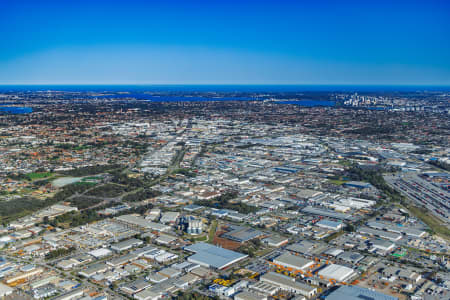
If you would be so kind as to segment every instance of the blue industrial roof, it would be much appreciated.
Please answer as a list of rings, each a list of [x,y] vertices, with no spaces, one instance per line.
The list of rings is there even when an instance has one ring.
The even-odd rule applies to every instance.
[[[190,259],[188,260],[213,267],[219,269],[225,268],[225,267],[248,256],[237,252],[222,248],[210,244],[204,243],[198,243],[185,247],[184,249],[191,252],[196,253],[188,258]]]
[[[371,184],[366,182],[356,181],[348,181],[350,182],[345,182],[344,185],[347,186],[361,188],[366,188],[371,187]]]
[[[337,226],[342,225],[342,222],[335,221],[324,219],[323,219],[318,222],[317,221],[317,225],[319,224],[332,227],[339,227]]]
[[[327,300],[344,300],[342,299],[349,300],[398,300],[398,298],[364,288],[356,286],[342,286],[337,289],[324,298]]]

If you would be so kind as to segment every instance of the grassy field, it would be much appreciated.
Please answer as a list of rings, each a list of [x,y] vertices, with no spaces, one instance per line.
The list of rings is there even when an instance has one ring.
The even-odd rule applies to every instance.
[[[330,235],[324,238],[323,240],[327,243],[336,238],[344,234],[345,232],[342,230],[334,233],[333,233]]]
[[[80,181],[78,182],[72,183],[75,185],[83,185],[92,187],[98,184],[94,182],[88,182]]]
[[[31,180],[41,179],[46,178],[54,175],[50,172],[32,172],[34,173],[29,173],[25,175]]]
[[[125,188],[124,187],[117,184],[115,184],[109,183],[98,187],[93,189],[86,193],[86,195],[90,196],[105,197],[110,198],[117,197],[126,192]]]
[[[196,242],[205,241],[208,239],[208,235],[205,234],[205,235],[200,236],[196,237],[198,236],[193,236],[190,238],[191,240]]]
[[[341,185],[345,183],[347,181],[341,180],[330,179],[329,182],[335,185]]]
[[[213,242],[215,234],[217,228],[218,222],[217,220],[213,220],[211,224],[208,236],[208,242],[211,243]]]
[[[449,228],[442,223],[438,218],[430,213],[426,210],[415,206],[409,205],[407,208],[411,213],[422,221],[429,226],[432,231],[438,235],[448,240],[450,240],[450,228]]]

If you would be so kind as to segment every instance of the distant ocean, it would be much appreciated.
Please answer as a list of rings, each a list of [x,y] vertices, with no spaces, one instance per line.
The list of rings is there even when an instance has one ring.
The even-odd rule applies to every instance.
[[[34,110],[30,107],[25,107],[7,106],[0,107],[0,115],[1,113],[12,114],[25,114],[30,113]]]
[[[285,94],[313,92],[396,92],[437,91],[450,91],[450,86],[410,86],[366,85],[0,85],[0,93],[11,92],[42,92],[53,91],[107,93],[108,92],[114,93],[114,95],[91,95],[91,99],[98,98],[132,98],[144,101],[155,102],[188,102],[221,101],[260,101],[272,98],[271,94],[278,93]],[[276,100],[272,103],[281,104],[292,104],[309,107],[322,106],[327,106],[329,107],[337,105],[334,101],[328,101],[305,99],[299,100]],[[12,109],[7,107],[3,107],[3,111],[9,113],[29,113],[31,108],[22,107],[23,111]],[[239,95],[214,96],[214,93],[235,93]],[[201,93],[211,93],[211,95],[195,95],[196,92]],[[183,93],[189,93],[189,95],[183,95]],[[167,92],[170,95],[163,95]],[[118,94],[118,92],[128,92]],[[161,95],[154,95],[159,93],[163,94]]]
[[[262,92],[260,93],[269,92],[366,92],[389,92],[398,91],[402,92],[409,91],[450,91],[450,86],[402,85],[0,85],[0,92],[23,91],[80,91],[103,92],[107,91],[116,92],[122,91],[139,92],[232,92],[248,93]]]

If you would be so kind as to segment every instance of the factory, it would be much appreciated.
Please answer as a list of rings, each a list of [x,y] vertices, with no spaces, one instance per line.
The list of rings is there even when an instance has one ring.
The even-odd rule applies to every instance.
[[[132,249],[133,248],[137,247],[143,244],[143,241],[135,238],[131,238],[133,239],[130,239],[116,243],[111,245],[111,249],[117,252],[120,252]]]
[[[185,247],[184,250],[196,253],[188,258],[189,263],[190,262],[199,264],[203,266],[218,269],[223,269],[233,264],[246,258],[248,256],[243,254],[233,251],[225,249],[212,245],[205,243],[198,243]]]
[[[341,299],[350,300],[359,300],[363,299],[380,300],[398,300],[398,298],[380,293],[375,291],[364,288],[357,286],[341,286],[335,290],[325,297],[326,300],[343,300]]]
[[[370,183],[357,181],[350,181],[343,184],[345,187],[349,187],[361,189],[371,188],[373,186]]]
[[[221,237],[229,239],[237,242],[242,243],[249,241],[253,239],[258,238],[264,235],[261,231],[251,228],[240,226],[231,225],[229,228],[230,230],[226,233],[221,236]]]
[[[317,226],[323,228],[333,230],[337,230],[335,231],[342,229],[344,225],[343,224],[342,222],[327,220],[328,219],[323,219],[321,220],[315,224]]]
[[[317,289],[308,285],[307,284],[295,281],[295,278],[294,278],[277,273],[273,272],[269,272],[261,276],[260,281],[268,283],[273,285],[278,286],[283,290],[297,294],[299,294],[309,298],[313,296],[317,293]]]
[[[388,252],[394,250],[396,244],[389,241],[381,239],[374,239],[370,241],[374,250],[380,250],[384,252]]]
[[[240,292],[234,296],[234,300],[266,300],[267,298],[267,296],[248,291],[244,291]]]
[[[286,268],[291,268],[297,270],[301,270],[303,271],[310,267],[314,265],[314,263],[312,260],[308,260],[303,258],[302,257],[293,255],[287,252],[286,252],[281,255],[275,258],[272,262],[276,264]]]
[[[129,227],[134,229],[149,230],[155,231],[166,232],[170,230],[171,228],[170,226],[157,223],[149,221],[139,216],[134,215],[130,214],[131,215],[123,215],[115,218],[114,220]]]
[[[14,291],[14,289],[2,283],[0,283],[0,297],[3,297],[1,298],[11,295]]]
[[[344,282],[352,278],[356,273],[354,270],[348,267],[340,265],[334,264],[330,264],[318,272],[318,276],[325,278],[325,279],[334,280],[338,282]]]
[[[420,238],[425,236],[426,232],[422,230],[415,229],[402,226],[396,226],[384,223],[372,221],[366,222],[369,227],[380,230],[383,230],[395,233],[401,233],[411,237]]]
[[[376,236],[381,238],[386,239],[393,241],[397,241],[401,239],[402,237],[402,235],[398,233],[391,232],[380,230],[374,229],[367,227],[362,227],[358,229],[358,231],[359,233],[364,234],[371,236]]]

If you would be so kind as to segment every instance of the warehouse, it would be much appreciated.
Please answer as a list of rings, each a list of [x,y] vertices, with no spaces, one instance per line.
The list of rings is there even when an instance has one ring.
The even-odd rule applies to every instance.
[[[78,288],[80,289],[76,289],[70,292],[55,298],[52,299],[57,300],[70,300],[82,298],[80,297],[83,296],[84,292],[82,288]]]
[[[357,286],[342,286],[332,292],[324,298],[327,300],[340,300],[344,299],[349,300],[359,300],[363,299],[380,300],[398,300],[398,298],[387,295],[371,290]]]
[[[338,259],[345,262],[353,264],[357,264],[358,263],[363,259],[364,259],[364,256],[356,252],[349,252],[345,251],[337,256]]]
[[[14,291],[14,289],[2,283],[0,283],[0,297],[5,297],[11,295]]]
[[[157,223],[149,221],[139,216],[138,216],[130,214],[128,215],[123,215],[115,218],[114,220],[131,228],[136,229],[152,230],[155,231],[166,232],[170,230],[171,228],[170,226]]]
[[[246,255],[236,252],[205,243],[197,243],[183,248],[187,251],[194,252],[195,254],[189,257],[188,261],[199,264],[203,266],[210,267],[218,269],[222,269],[247,257]]]
[[[318,272],[318,275],[323,278],[331,280],[335,280],[339,282],[342,282],[346,281],[355,275],[356,273],[354,270],[348,267],[340,265],[335,264],[331,264],[326,267]]]
[[[111,249],[117,252],[125,251],[139,246],[143,244],[143,241],[135,238],[131,238],[133,239],[130,239],[116,243],[111,245]]]
[[[283,290],[302,295],[306,297],[311,297],[317,293],[317,289],[308,285],[307,284],[295,281],[295,278],[294,278],[277,273],[273,272],[270,272],[265,274],[260,277],[260,281],[265,282],[278,286]]]
[[[268,296],[264,296],[253,292],[247,291],[243,291],[239,293],[238,293],[234,296],[234,300],[266,300]]]
[[[100,249],[96,249],[89,252],[87,253],[89,254],[95,258],[99,259],[107,256],[112,255],[112,251],[109,250],[104,248],[98,248]]]
[[[226,233],[221,236],[221,237],[225,238],[242,243],[249,241],[253,239],[258,238],[264,235],[262,232],[255,229],[241,226],[229,225],[230,230]]]
[[[381,239],[374,239],[370,241],[375,251],[376,250],[380,250],[386,252],[388,252],[394,250],[396,244],[389,241]]]
[[[323,253],[323,254],[327,256],[329,256],[336,257],[344,252],[344,250],[336,248],[331,248],[327,250]]]
[[[326,244],[322,243],[314,242],[307,240],[303,240],[293,244],[292,244],[286,247],[287,250],[301,254],[307,256],[312,256],[317,255],[321,253],[327,249]]]
[[[382,238],[391,240],[392,241],[397,241],[401,239],[402,237],[402,235],[398,233],[391,232],[380,230],[373,229],[368,227],[362,227],[358,229],[358,231],[359,233],[373,236],[377,236]]]
[[[370,188],[373,186],[370,183],[358,181],[348,181],[350,182],[345,182],[343,185],[346,187],[351,187],[361,189]]]
[[[93,264],[87,267],[83,270],[79,271],[79,273],[78,274],[87,278],[91,277],[97,274],[106,272],[109,268],[110,267],[103,263],[95,263],[97,264]]]
[[[12,283],[16,281],[23,280],[27,280],[27,279],[40,274],[44,271],[43,270],[42,268],[34,268],[28,271],[13,275],[14,276],[8,277],[5,281],[5,283],[8,284]]]
[[[280,265],[286,268],[291,268],[297,270],[301,270],[303,271],[308,268],[315,264],[312,260],[308,260],[303,258],[302,257],[293,255],[287,252],[286,252],[284,253],[273,260],[274,264]]]
[[[272,296],[276,294],[280,289],[280,287],[266,282],[265,282],[260,281],[255,283],[250,286],[251,290],[252,290],[268,295]]]
[[[348,198],[342,198],[337,201],[337,205],[338,204],[356,209],[360,209],[369,208],[375,205],[376,203],[376,201],[358,198],[350,197],[346,197]]]
[[[280,247],[288,243],[289,239],[281,236],[275,235],[271,236],[270,236],[262,240],[264,243],[271,247]]]
[[[322,219],[322,220],[316,223],[315,225],[319,227],[334,230],[339,230],[344,227],[342,222],[333,221],[325,219]]]
[[[138,279],[131,282],[127,283],[120,287],[120,290],[129,295],[132,295],[137,293],[151,286],[151,285],[152,284],[147,281],[142,279]]]
[[[347,220],[351,220],[353,219],[351,215],[349,214],[340,213],[330,210],[315,207],[309,206],[306,207],[302,209],[303,214],[304,213],[322,216],[328,217],[336,219]]]
[[[169,211],[163,213],[160,219],[160,222],[164,224],[174,224],[178,218],[180,214],[178,213],[180,212],[173,212]]]
[[[405,234],[405,235],[418,238],[422,237],[427,234],[426,233],[425,231],[407,227],[401,226],[397,226],[379,222],[371,221],[366,223],[368,224],[367,225],[375,229],[382,230],[386,230],[390,232],[399,233]]]

